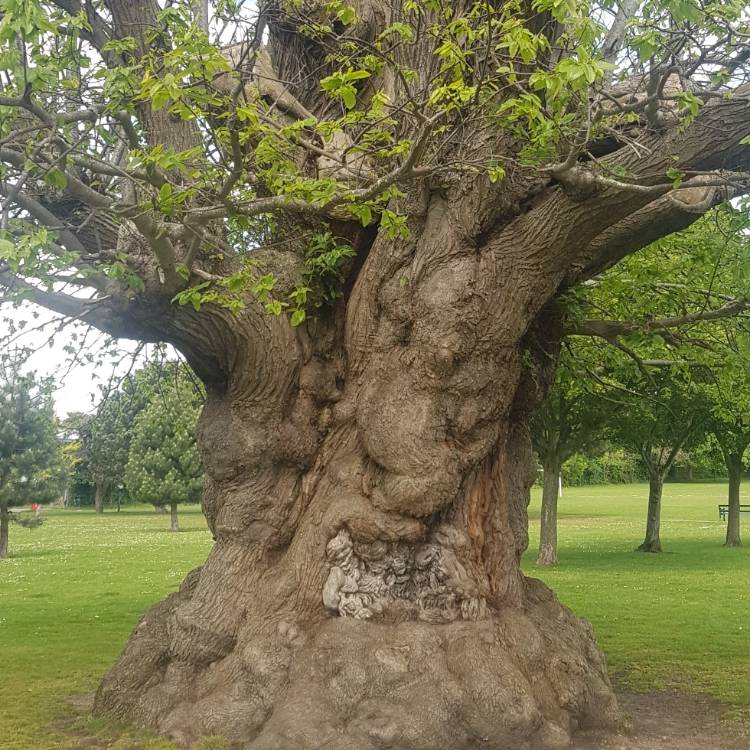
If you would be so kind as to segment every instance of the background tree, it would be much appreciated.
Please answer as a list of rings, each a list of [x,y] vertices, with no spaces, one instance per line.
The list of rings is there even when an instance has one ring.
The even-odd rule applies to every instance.
[[[728,480],[728,508],[725,547],[741,546],[740,521],[740,489],[745,466],[745,455],[750,442],[750,370],[747,321],[739,320],[716,326],[707,351],[703,351],[696,366],[702,378],[702,391],[710,406],[709,429],[718,445],[725,464]]]
[[[65,482],[65,470],[53,407],[51,382],[37,379],[33,373],[22,373],[22,358],[4,356],[0,361],[0,560],[8,556],[9,525],[11,518],[10,508],[30,503],[48,503],[60,498]]]
[[[60,421],[61,438],[63,443],[63,453],[67,470],[67,483],[64,496],[64,502],[65,506],[77,502],[82,488],[90,488],[90,476],[83,455],[83,448],[81,438],[82,426],[89,420],[90,416],[80,412],[72,412]]]
[[[199,503],[203,482],[203,474],[196,442],[197,421],[200,408],[200,402],[192,382],[172,384],[153,396],[148,404],[135,418],[131,435],[128,461],[125,472],[125,482],[130,497],[136,501],[152,503],[156,507],[169,507],[171,512],[171,531],[179,531],[177,509],[178,503]]]
[[[119,390],[104,397],[94,415],[81,423],[80,430],[82,449],[82,457],[94,488],[94,502],[96,513],[103,513],[106,495],[111,489],[124,482],[124,475],[127,462],[133,420],[142,406],[142,399],[136,398],[133,392],[127,393]]]
[[[610,432],[612,440],[638,453],[648,474],[649,480],[649,491],[645,539],[636,551],[657,553],[662,551],[660,532],[661,507],[664,482],[680,451],[700,440],[702,426],[706,418],[705,408],[691,384],[664,368],[654,373],[646,384],[641,380],[630,381],[632,396],[628,401],[621,401],[621,409],[616,420],[612,422]]]
[[[198,31],[193,2],[30,0],[5,4],[0,30],[4,71],[0,133],[4,210],[0,283],[13,294],[120,336],[173,343],[208,387],[198,440],[207,476],[203,504],[216,544],[206,563],[177,594],[148,613],[97,694],[96,709],[158,728],[185,743],[216,730],[255,750],[326,745],[372,747],[385,732],[404,747],[470,748],[478,735],[507,745],[561,746],[573,725],[616,722],[616,702],[589,632],[518,567],[527,542],[526,502],[533,473],[527,421],[550,383],[563,323],[550,301],[658,238],[689,225],[710,207],[748,187],[747,18],[743,2],[649,1],[633,12],[631,3],[483,2],[222,2],[211,5],[207,35]],[[409,688],[397,689],[382,650],[423,655],[408,665]]]
[[[164,351],[157,349],[149,360],[134,372],[129,372],[118,382],[113,384],[105,391],[94,415],[81,418],[78,424],[81,442],[81,459],[95,489],[95,506],[97,514],[103,512],[104,502],[111,492],[125,486],[130,447],[135,422],[139,414],[155,399],[164,398],[164,394],[175,387],[184,388],[194,380],[183,363],[164,359]]]
[[[603,387],[613,386],[627,400],[613,415],[612,432],[624,445],[639,452],[649,473],[651,485],[646,539],[640,549],[657,552],[660,546],[658,529],[663,481],[686,442],[695,443],[695,436],[712,431],[723,452],[729,476],[730,506],[734,509],[727,539],[739,540],[739,486],[747,441],[744,415],[749,383],[744,344],[747,338],[747,301],[750,295],[746,271],[749,245],[746,235],[748,216],[746,204],[735,208],[724,206],[690,228],[654,244],[635,259],[629,259],[572,296],[573,321],[569,324],[574,333],[586,332],[620,354],[620,364],[613,361],[598,374],[590,367],[589,376]],[[584,321],[574,319],[593,310],[604,319]]]
[[[595,392],[595,384],[576,361],[586,356],[585,346],[579,346],[574,353],[569,347],[565,349],[557,369],[554,383],[547,397],[531,421],[532,441],[543,465],[543,489],[542,496],[539,553],[536,562],[540,565],[557,565],[557,507],[561,472],[564,464],[571,456],[592,446],[602,437],[608,417],[612,409],[612,401]]]

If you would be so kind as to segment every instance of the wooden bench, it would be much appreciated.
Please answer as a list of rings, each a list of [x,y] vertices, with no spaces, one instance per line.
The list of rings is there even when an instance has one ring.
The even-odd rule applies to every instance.
[[[728,514],[729,507],[728,504],[718,504],[720,520],[725,520]],[[750,514],[750,505],[743,504],[739,506],[740,508],[740,514]]]

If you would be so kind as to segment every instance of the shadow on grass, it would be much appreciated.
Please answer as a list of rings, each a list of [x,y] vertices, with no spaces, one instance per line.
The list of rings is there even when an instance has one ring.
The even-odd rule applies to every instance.
[[[201,527],[181,528],[177,531],[172,531],[168,526],[165,528],[149,526],[147,527],[138,528],[137,533],[145,533],[147,534],[152,533],[159,534],[164,533],[175,536],[186,534],[193,534],[197,533],[204,534],[208,531],[207,527]]]
[[[610,549],[561,547],[558,551],[560,565],[551,567],[535,565],[537,550],[532,548],[525,554],[524,567],[530,573],[542,571],[558,571],[562,575],[567,571],[575,571],[583,574],[599,571],[615,571],[622,573],[637,571],[645,575],[679,571],[702,573],[714,573],[729,570],[736,574],[737,559],[750,556],[750,547],[723,547],[723,539],[717,538],[715,544],[709,544],[705,541],[681,538],[672,538],[662,541],[664,549],[662,553],[647,553],[635,550],[639,542],[633,540],[632,546],[625,548],[619,545]]]

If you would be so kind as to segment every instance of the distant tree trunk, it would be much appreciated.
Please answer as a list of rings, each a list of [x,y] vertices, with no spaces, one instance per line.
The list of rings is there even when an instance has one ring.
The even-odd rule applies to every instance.
[[[734,547],[741,546],[740,529],[740,490],[742,471],[743,466],[741,454],[729,454],[726,458],[726,462],[729,480],[728,485],[728,504],[727,527],[725,546],[730,547]]]
[[[6,559],[8,555],[8,544],[9,522],[9,514],[7,502],[0,503],[0,559]]]
[[[558,564],[557,551],[557,507],[559,491],[559,480],[562,462],[557,455],[546,460],[544,464],[543,489],[541,513],[540,536],[540,546],[536,564],[548,566]]]
[[[154,508],[156,513],[159,514],[164,514],[167,512],[165,507],[161,505],[155,505]]]
[[[178,520],[177,503],[171,503],[170,508],[170,527],[171,531],[175,532],[179,531]]]
[[[662,495],[665,471],[664,473],[658,470],[650,470],[649,491],[646,531],[644,542],[638,547],[636,551],[656,553],[662,552],[660,537],[660,522]]]
[[[103,505],[105,490],[105,484],[103,480],[96,479],[95,484],[95,495],[94,499],[95,509],[96,513],[99,514],[103,513]]]

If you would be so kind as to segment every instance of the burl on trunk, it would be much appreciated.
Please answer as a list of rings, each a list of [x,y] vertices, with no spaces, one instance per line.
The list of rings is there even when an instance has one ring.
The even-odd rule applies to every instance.
[[[147,612],[97,694],[96,708],[157,728],[185,745],[204,734],[220,734],[252,750],[331,748],[564,748],[576,726],[617,722],[617,705],[589,625],[565,609],[542,583],[523,577],[518,562],[527,545],[527,503],[533,468],[526,418],[549,384],[559,340],[559,322],[540,308],[557,281],[554,264],[539,265],[534,284],[511,257],[498,264],[495,245],[481,248],[463,242],[458,216],[442,198],[432,196],[412,221],[410,240],[374,239],[354,286],[336,312],[309,325],[307,335],[270,316],[251,321],[251,309],[234,318],[219,309],[193,317],[191,339],[217,341],[216,357],[229,372],[225,384],[213,384],[201,421],[200,439],[207,475],[204,510],[217,543],[204,566],[190,574],[180,591]]]

